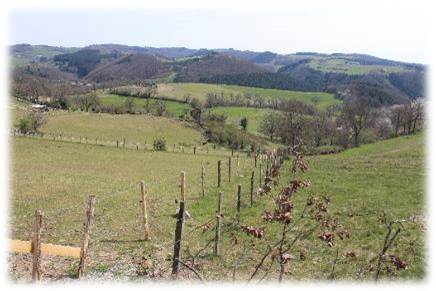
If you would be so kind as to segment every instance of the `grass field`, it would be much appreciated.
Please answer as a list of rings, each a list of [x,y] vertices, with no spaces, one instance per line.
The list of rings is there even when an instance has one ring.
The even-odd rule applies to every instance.
[[[241,157],[239,171],[245,178],[233,176],[233,182],[229,184],[226,180],[225,156],[154,152],[142,152],[97,146],[27,138],[15,138],[13,142],[12,189],[11,236],[20,239],[28,239],[32,223],[32,215],[36,207],[43,210],[46,223],[43,240],[47,242],[75,245],[80,244],[85,202],[88,194],[97,195],[96,221],[93,233],[94,241],[93,251],[95,267],[100,264],[100,251],[111,258],[103,257],[107,261],[115,260],[120,256],[147,256],[151,254],[163,261],[172,249],[171,243],[175,222],[173,215],[177,208],[174,202],[179,196],[180,171],[186,171],[187,179],[187,206],[192,218],[187,221],[186,232],[214,217],[214,210],[216,206],[216,165],[218,158],[223,160],[223,190],[226,194],[224,206],[228,209],[234,209],[234,193],[238,181],[244,182],[244,192],[247,188],[247,172],[251,162]],[[139,180],[145,180],[149,199],[149,215],[152,239],[151,243],[140,242],[141,236],[139,189]],[[203,235],[197,230],[192,237],[187,235],[186,239],[194,250],[198,248],[209,234]],[[202,164],[206,170],[206,182],[207,198],[200,198],[200,174]],[[234,169],[236,175],[236,161]]]
[[[314,69],[326,72],[343,73],[354,75],[360,75],[367,74],[371,72],[376,72],[388,74],[390,73],[403,72],[407,71],[406,69],[398,66],[367,65],[363,65],[357,62],[352,61],[338,58],[340,59],[326,59],[312,60],[308,65]]]
[[[270,109],[257,108],[237,107],[213,107],[210,111],[217,114],[223,114],[227,116],[227,122],[236,126],[240,126],[240,121],[243,117],[247,117],[248,121],[248,125],[247,130],[253,133],[260,133],[260,124],[266,114],[275,111]]]
[[[405,220],[404,227],[393,247],[389,253],[397,254],[408,263],[408,270],[402,272],[400,276],[407,278],[421,278],[425,272],[425,237],[424,233],[426,228],[425,213],[425,178],[424,155],[425,143],[423,135],[402,137],[362,146],[339,154],[313,157],[308,159],[311,169],[307,175],[313,185],[309,191],[330,196],[336,213],[349,229],[351,234],[351,239],[344,249],[351,250],[356,250],[358,259],[350,265],[339,266],[342,273],[349,272],[349,268],[365,267],[365,263],[381,249],[383,238],[386,232],[386,227],[379,220],[384,210],[391,220]]]
[[[187,209],[191,217],[186,222],[183,258],[188,261],[188,253],[194,253],[205,247],[213,235],[213,227],[204,233],[196,227],[210,220],[214,226],[216,203],[216,163],[218,159],[227,160],[226,156],[188,154],[165,152],[146,152],[27,138],[13,138],[12,143],[13,151],[11,173],[12,184],[11,237],[28,240],[32,224],[32,215],[35,208],[43,209],[46,219],[46,228],[43,235],[43,241],[62,244],[79,245],[85,206],[86,196],[91,193],[98,195],[91,259],[91,270],[111,269],[113,265],[127,259],[135,265],[135,258],[145,257],[152,266],[169,266],[171,262],[165,260],[172,250],[175,220],[172,216],[176,210],[175,200],[178,196],[179,173],[183,170],[187,172]],[[422,135],[389,140],[363,146],[333,155],[312,157],[308,159],[310,170],[304,176],[312,181],[312,186],[297,195],[295,209],[297,216],[309,193],[328,195],[332,199],[330,211],[350,231],[351,237],[330,248],[318,238],[316,233],[298,242],[291,251],[293,258],[287,266],[286,278],[325,280],[330,273],[337,250],[339,255],[335,273],[338,279],[372,279],[375,272],[368,273],[369,263],[383,245],[385,226],[377,219],[384,210],[393,219],[405,219],[404,228],[390,251],[400,257],[407,263],[408,269],[394,272],[401,278],[422,278],[425,273],[425,259],[424,234],[426,226],[424,218],[424,139]],[[223,168],[224,216],[222,254],[221,258],[212,257],[213,245],[209,245],[197,259],[199,271],[208,279],[232,279],[233,266],[228,264],[245,253],[236,272],[236,279],[246,279],[269,244],[277,240],[278,226],[267,227],[265,237],[261,240],[249,237],[233,226],[236,202],[236,185],[241,182],[243,191],[241,225],[266,225],[261,217],[264,209],[272,209],[272,199],[268,196],[257,197],[253,208],[248,207],[247,192],[252,161],[240,156],[239,176],[233,176],[231,184],[226,181],[226,163]],[[151,242],[140,241],[140,210],[138,181],[146,180],[150,204]],[[206,166],[207,196],[200,197],[200,172],[202,163]],[[279,187],[289,182],[289,160],[282,168]],[[356,258],[344,258],[346,251],[356,251]],[[306,259],[298,260],[301,249],[307,250]],[[281,187],[272,189],[274,194]]]
[[[161,100],[165,103],[166,111],[176,117],[182,115],[185,109],[192,108],[189,104],[173,101],[167,100]],[[105,105],[123,106],[125,104],[125,100],[129,97],[112,94],[104,93],[100,95],[102,104]],[[145,110],[145,106],[146,100],[143,98],[133,97],[135,111],[144,112]],[[150,99],[150,105],[154,113],[156,111],[156,107],[157,99]]]
[[[226,94],[239,94],[250,93],[254,95],[259,95],[265,97],[292,100],[297,100],[311,103],[314,96],[319,97],[318,108],[322,109],[332,104],[337,104],[341,102],[337,99],[335,99],[333,94],[321,92],[305,92],[260,88],[229,85],[201,84],[203,83],[166,83],[164,84],[158,84],[158,90],[157,95],[162,97],[175,98],[184,101],[186,96],[194,97],[204,101],[207,93],[212,92],[220,94],[222,92]]]
[[[130,115],[126,114],[122,115],[98,114],[85,113],[81,112],[50,112],[47,122],[40,130],[46,134],[62,134],[67,137],[82,138],[86,137],[91,140],[95,139],[113,141],[126,139],[126,143],[138,143],[143,144],[146,140],[147,144],[152,144],[154,139],[162,137],[166,139],[168,148],[174,144],[196,145],[200,144],[203,140],[201,133],[186,123],[170,118],[145,115]]]

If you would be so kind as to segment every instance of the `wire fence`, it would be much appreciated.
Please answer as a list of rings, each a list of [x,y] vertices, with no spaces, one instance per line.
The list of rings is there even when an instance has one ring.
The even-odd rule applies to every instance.
[[[96,196],[95,212],[90,237],[90,251],[89,256],[93,262],[104,262],[107,258],[109,253],[113,253],[116,258],[131,251],[136,255],[151,256],[158,266],[159,272],[166,274],[171,268],[174,259],[169,259],[167,254],[171,254],[176,243],[183,241],[183,246],[191,255],[182,257],[182,261],[188,259],[196,259],[190,252],[213,254],[212,244],[215,240],[215,224],[217,217],[216,211],[212,210],[210,214],[202,213],[198,218],[189,213],[189,203],[196,203],[206,198],[200,196],[192,200],[188,200],[183,235],[180,240],[176,240],[174,230],[177,220],[176,214],[180,205],[169,196],[151,197],[147,199],[148,222],[150,229],[151,238],[148,242],[143,239],[143,218],[141,214],[141,203],[139,193],[136,200],[124,195],[119,190]],[[65,245],[82,246],[83,224],[87,207],[86,199],[72,198],[66,207],[59,206],[52,209],[44,209],[42,205],[47,205],[48,201],[56,203],[52,197],[41,197],[37,206],[32,200],[19,204],[30,213],[36,209],[40,209],[43,213],[43,240],[49,242],[53,241]],[[251,169],[258,173],[253,167],[253,159],[240,159],[236,156],[233,160],[231,173],[232,177],[239,176],[239,182],[249,185]],[[228,209],[222,219],[223,226],[221,232],[228,236],[234,235],[241,227],[235,220],[235,209]],[[224,267],[227,259],[233,257],[235,252],[234,248],[228,247],[220,256],[220,262]],[[26,219],[25,227],[20,229],[28,229],[29,237],[32,238],[33,218],[29,215]],[[209,193],[221,190],[210,186],[215,183],[208,181]],[[227,187],[235,185],[229,181],[223,186],[223,190],[234,192]],[[216,175],[210,175],[208,180],[214,180]],[[59,227],[60,221],[63,225],[68,222],[64,228]],[[154,254],[149,252],[153,249],[158,249]],[[206,199],[211,199],[209,194]]]

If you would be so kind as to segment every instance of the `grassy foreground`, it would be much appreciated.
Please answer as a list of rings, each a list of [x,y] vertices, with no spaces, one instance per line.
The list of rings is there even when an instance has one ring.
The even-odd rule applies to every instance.
[[[213,248],[212,240],[216,205],[216,163],[219,158],[226,162],[227,156],[186,154],[166,152],[141,152],[105,147],[26,138],[14,138],[12,142],[11,195],[11,238],[28,239],[32,228],[33,211],[37,208],[44,210],[46,225],[42,241],[72,245],[80,244],[86,197],[90,193],[98,195],[91,259],[91,271],[109,272],[114,265],[124,263],[137,266],[138,258],[145,257],[149,265],[163,273],[168,272],[171,261],[166,261],[172,250],[175,220],[173,216],[177,208],[173,200],[178,198],[179,173],[183,170],[187,172],[187,209],[191,217],[187,219],[183,246],[183,258],[189,261],[189,255],[204,249],[196,260],[198,269],[206,279],[231,279],[234,268],[232,262],[241,257],[239,266],[235,270],[235,279],[246,280],[270,243],[276,241],[279,230],[275,225],[267,227],[265,237],[261,240],[249,237],[233,226],[236,202],[236,185],[242,183],[243,197],[241,225],[267,225],[261,218],[264,209],[272,210],[272,199],[268,196],[256,197],[254,208],[249,208],[247,195],[250,172],[253,168],[252,161],[241,156],[237,176],[235,158],[231,183],[227,182],[226,163],[223,163],[224,218],[222,256],[218,258],[212,256]],[[404,219],[404,228],[390,251],[407,262],[407,269],[394,272],[396,277],[418,279],[425,275],[425,253],[424,238],[426,226],[424,215],[424,140],[422,135],[389,140],[364,146],[333,155],[308,158],[310,169],[305,175],[313,185],[298,194],[295,207],[296,216],[302,208],[307,196],[312,193],[331,197],[331,211],[350,232],[351,237],[330,248],[320,241],[316,233],[298,242],[290,252],[293,258],[287,266],[286,279],[326,279],[331,272],[333,259],[338,251],[338,259],[335,272],[338,279],[372,279],[375,273],[369,271],[370,262],[381,248],[386,228],[378,219],[384,210],[391,219]],[[141,241],[140,209],[138,184],[139,180],[146,180],[150,209],[149,215],[152,238],[150,242]],[[282,168],[278,187],[273,189],[273,195],[289,182],[289,160]],[[200,196],[200,173],[202,164],[206,166],[207,197]],[[211,229],[204,232],[198,227],[211,220]],[[345,258],[345,253],[351,251],[357,253],[355,258]],[[299,259],[302,249],[307,252],[305,260]],[[274,271],[266,279],[275,279],[278,271]],[[183,276],[193,278],[192,273],[184,271]],[[126,274],[117,271],[120,277]]]

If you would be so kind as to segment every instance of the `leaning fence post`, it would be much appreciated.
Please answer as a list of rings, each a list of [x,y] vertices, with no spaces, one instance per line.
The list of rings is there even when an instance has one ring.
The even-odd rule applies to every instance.
[[[140,183],[141,197],[142,208],[143,220],[144,236],[144,240],[149,240],[149,230],[147,212],[147,200],[145,186],[144,181],[141,181]]]
[[[238,184],[237,197],[237,222],[239,225],[240,221],[240,217],[241,203],[241,184]]]
[[[232,181],[231,180],[231,157],[229,157],[228,162],[228,182]]]
[[[180,186],[181,190],[181,194],[179,206],[179,212],[177,218],[175,234],[174,251],[172,269],[172,274],[174,279],[177,279],[178,275],[181,244],[183,229],[184,218],[185,208],[185,172],[181,171],[181,182]]]
[[[205,171],[204,166],[202,166],[201,179],[202,197],[203,196],[204,198],[205,194]]]
[[[216,224],[215,241],[215,245],[214,252],[216,256],[219,256],[220,254],[220,239],[221,225],[221,221],[222,213],[221,215],[222,205],[222,194],[221,190],[218,194],[218,206],[216,216]]]
[[[218,160],[217,169],[217,187],[220,187],[221,185],[221,160]]]
[[[254,169],[251,174],[250,185],[250,207],[254,206],[253,205],[253,199],[254,183],[254,176],[255,174]]]
[[[40,210],[36,210],[35,212],[34,231],[34,236],[32,242],[31,248],[33,259],[32,274],[32,278],[35,282],[36,281],[41,279],[41,244],[42,222],[42,214]]]
[[[95,205],[95,197],[94,195],[90,195],[88,199],[88,203],[86,213],[86,217],[84,231],[84,237],[82,246],[80,254],[80,259],[78,273],[78,277],[80,278],[84,276],[85,272],[87,255],[89,244],[90,237],[90,233],[93,221]]]

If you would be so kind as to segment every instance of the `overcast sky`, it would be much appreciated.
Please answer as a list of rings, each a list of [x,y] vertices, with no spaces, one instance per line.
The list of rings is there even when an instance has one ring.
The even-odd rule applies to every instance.
[[[250,5],[251,1],[242,1],[246,6],[225,5],[215,6],[157,7],[150,8],[129,6],[100,9],[87,5],[74,8],[31,8],[19,7],[9,12],[9,44],[24,43],[63,46],[83,46],[100,43],[114,43],[143,46],[182,46],[192,48],[232,48],[246,50],[262,51],[266,50],[281,53],[292,53],[300,51],[358,53],[369,54],[384,58],[410,62],[429,63],[428,40],[430,31],[426,22],[430,12],[422,1],[380,0],[375,2],[358,0],[343,1],[339,0],[319,1],[315,0],[295,1],[284,6],[271,0],[262,2],[258,5]]]

